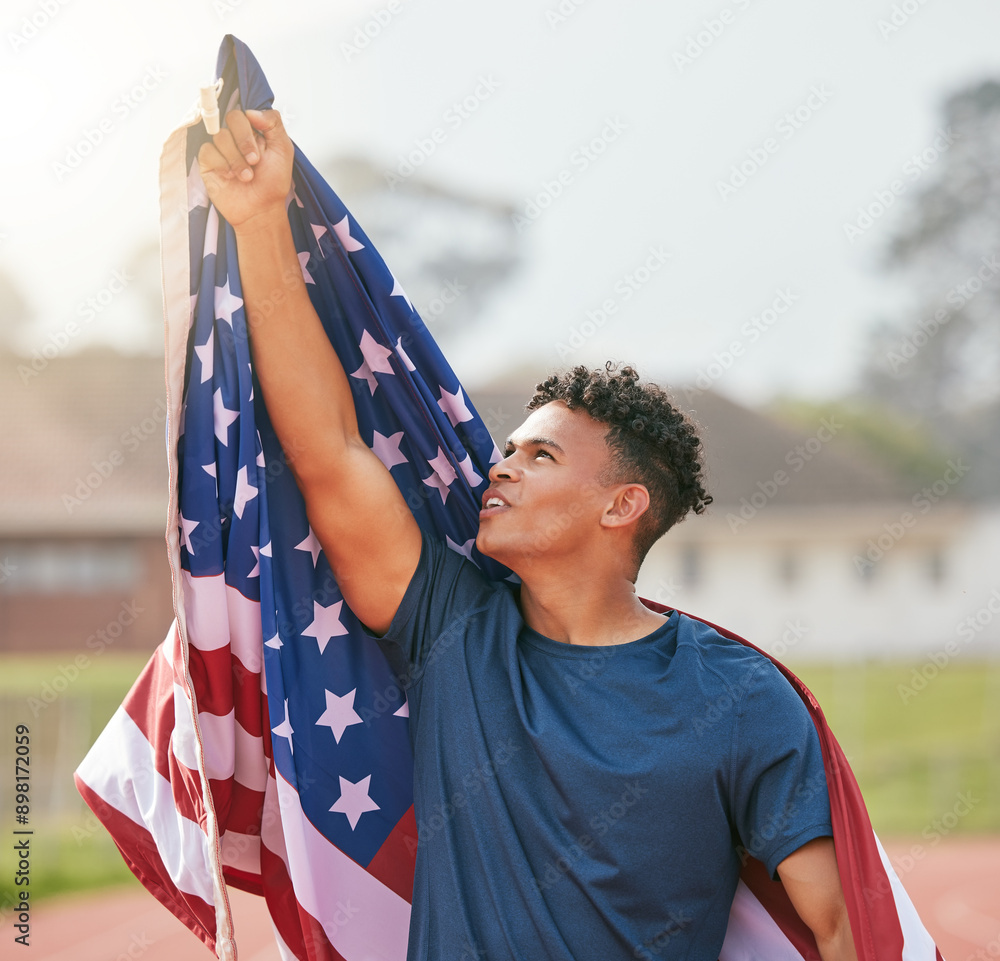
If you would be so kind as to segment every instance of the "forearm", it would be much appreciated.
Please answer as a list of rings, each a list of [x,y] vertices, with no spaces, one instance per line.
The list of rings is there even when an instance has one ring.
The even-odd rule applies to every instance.
[[[236,234],[244,303],[256,371],[272,423],[300,482],[325,472],[340,459],[343,445],[357,441],[358,430],[352,391],[341,362],[324,331],[307,292],[285,211],[278,208],[236,228]]]

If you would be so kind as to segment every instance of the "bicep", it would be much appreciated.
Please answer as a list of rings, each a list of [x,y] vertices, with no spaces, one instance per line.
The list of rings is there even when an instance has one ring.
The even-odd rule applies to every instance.
[[[337,464],[323,477],[313,477],[306,485],[300,481],[310,524],[322,547],[347,604],[358,618],[375,634],[387,631],[420,559],[421,537],[419,528],[389,471],[360,439],[346,445]]]
[[[819,837],[808,842],[778,863],[777,872],[796,912],[812,931],[821,945],[842,940],[850,947],[850,926],[838,869],[833,839],[829,837]]]

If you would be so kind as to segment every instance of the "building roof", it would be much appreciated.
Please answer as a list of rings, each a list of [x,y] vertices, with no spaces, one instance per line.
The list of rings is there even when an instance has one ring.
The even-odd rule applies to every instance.
[[[714,500],[713,513],[721,507],[740,504],[742,498],[766,496],[768,503],[790,507],[891,502],[910,498],[913,492],[864,452],[842,436],[836,419],[819,420],[812,431],[792,428],[769,415],[749,409],[713,391],[681,387],[671,391],[676,403],[699,425],[705,451],[706,485]],[[498,444],[525,418],[524,405],[531,393],[530,386],[520,392],[508,388],[471,391],[472,399]]]
[[[125,356],[104,348],[49,359],[0,355],[0,397],[11,456],[0,459],[0,536],[41,536],[49,534],[147,534],[165,530],[168,492],[165,434],[166,413],[164,363],[161,357]]]

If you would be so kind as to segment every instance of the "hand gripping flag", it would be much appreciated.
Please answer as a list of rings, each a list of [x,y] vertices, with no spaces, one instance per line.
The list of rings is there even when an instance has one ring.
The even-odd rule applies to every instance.
[[[264,896],[282,957],[311,961],[405,958],[416,839],[405,689],[344,603],[307,516],[254,378],[233,232],[210,204],[198,171],[197,152],[208,136],[195,113],[166,142],[161,161],[161,203],[171,490],[167,536],[176,618],[167,636],[77,771],[76,784],[142,883],[221,958],[237,957],[227,885]],[[480,496],[499,451],[400,285],[341,202],[296,147],[289,217],[306,287],[352,383],[360,431],[396,481],[419,524],[498,579],[510,574],[474,549]],[[935,961],[936,951],[874,837],[856,783],[814,699],[788,671],[820,730],[830,790],[838,858],[860,961]],[[726,961],[819,959],[814,942],[776,882],[750,857],[742,874],[722,958]],[[250,49],[229,35],[219,49],[220,110],[270,108],[273,95]]]

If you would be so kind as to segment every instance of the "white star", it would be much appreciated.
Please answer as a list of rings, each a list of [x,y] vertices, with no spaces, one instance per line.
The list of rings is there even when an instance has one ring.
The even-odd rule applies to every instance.
[[[308,551],[312,556],[314,567],[318,564],[318,555],[322,552],[322,547],[310,526],[308,536],[293,548],[299,550]]]
[[[325,689],[326,703],[326,709],[316,722],[316,726],[323,725],[330,727],[338,744],[347,726],[362,723],[362,719],[354,709],[356,688],[342,696],[338,696]]]
[[[452,394],[441,386],[441,398],[438,401],[438,406],[448,417],[452,426],[473,419],[473,415],[467,408],[461,386],[459,386],[457,393]]]
[[[472,547],[475,543],[475,538],[471,538],[461,545],[454,541],[446,535],[446,542],[448,547],[454,551],[463,555],[468,559],[472,561]]]
[[[214,369],[214,327],[210,332],[209,337],[204,345],[194,347],[194,351],[201,363],[201,376],[200,383],[204,383],[212,378]]]
[[[280,649],[283,645],[278,632],[271,638],[264,642],[264,646],[267,646],[273,649]]]
[[[394,374],[393,368],[388,359],[392,354],[391,350],[378,343],[366,328],[362,335],[359,345],[367,365],[372,372],[378,372]]]
[[[308,251],[304,251],[297,254],[303,278],[306,284],[315,284],[315,281],[307,268],[307,265],[313,255]]]
[[[188,174],[187,181],[188,212],[197,207],[207,207],[209,202],[206,188],[200,173],[197,157],[194,157]]]
[[[393,276],[394,284],[390,296],[399,296],[403,298],[411,311],[414,309],[411,301],[399,281]]]
[[[498,447],[494,444],[493,451],[490,458],[490,463],[495,464],[500,462],[504,459]]]
[[[247,401],[251,401],[254,399],[253,384],[253,371],[252,364],[248,363],[248,367],[250,372],[249,376],[250,380],[250,393]],[[259,444],[259,431],[257,437]]]
[[[346,635],[348,631],[342,624],[340,620],[340,612],[344,601],[338,601],[329,606],[325,607],[314,601],[314,618],[308,627],[301,632],[303,636],[313,636],[317,641],[320,653],[323,653],[328,642],[334,636]]]
[[[238,517],[242,519],[246,504],[258,495],[258,488],[251,485],[248,475],[248,467],[245,465],[240,468],[237,477],[237,482],[234,503],[234,510]]]
[[[341,791],[341,796],[330,809],[331,812],[345,813],[353,831],[363,813],[381,809],[369,796],[369,789],[371,774],[355,784],[340,776],[339,779]]]
[[[367,363],[363,363],[358,369],[350,374],[351,377],[366,380],[370,390],[371,395],[374,395],[377,388],[377,382],[373,372],[372,372]]]
[[[437,489],[441,495],[444,504],[450,491],[449,487],[457,478],[457,474],[443,451],[439,446],[437,455],[427,462],[434,472],[427,478],[422,479],[424,484]]]
[[[344,219],[333,225],[333,229],[341,243],[345,251],[350,252],[364,249],[364,245],[350,235],[349,217],[345,215]]]
[[[210,255],[217,255],[218,240],[219,232],[219,217],[217,209],[213,206],[210,206],[206,221],[205,232],[205,242],[203,248],[203,258],[207,258]]]
[[[416,368],[403,348],[401,343],[402,341],[402,335],[397,339],[396,346],[396,351],[397,353],[403,361],[407,369],[415,372]]]
[[[294,751],[292,739],[292,735],[294,731],[290,723],[288,715],[288,699],[284,699],[284,706],[285,716],[283,721],[277,726],[271,729],[274,734],[288,739],[290,751]]]
[[[194,554],[195,552],[191,543],[190,536],[194,530],[201,522],[185,519],[179,510],[178,518],[182,531],[182,542],[190,554]]]
[[[223,287],[215,286],[215,316],[217,320],[223,320],[233,327],[233,313],[243,305],[243,300],[231,293],[229,278]]]
[[[225,408],[221,388],[214,393],[214,431],[216,436],[224,446],[228,446],[228,428],[239,418],[239,412]]]
[[[394,372],[388,360],[393,351],[379,344],[366,328],[360,341],[359,346],[364,358],[364,362],[351,376],[360,379],[366,379],[371,393],[373,396],[378,384],[374,375],[377,372],[393,374]]]
[[[471,454],[467,454],[466,456],[459,464],[463,474],[470,486],[474,488],[482,483],[483,479],[475,470],[472,461]]]
[[[261,547],[251,545],[251,551],[253,552],[255,559],[255,564],[252,570],[247,575],[248,578],[260,576],[260,564],[259,560]]]
[[[217,480],[217,466],[214,462],[209,464],[201,465],[203,470],[208,474]]]
[[[405,432],[401,431],[386,437],[376,430],[373,433],[372,450],[388,470],[399,464],[407,463],[408,459],[402,454],[399,448]]]
[[[312,230],[314,234],[314,237],[320,247],[320,251],[322,252],[322,246],[321,239],[327,232],[327,227],[315,224],[310,224]]]
[[[408,704],[408,701],[404,701],[401,707],[395,711],[393,716],[406,717],[408,718],[410,716]]]
[[[271,541],[268,541],[266,545],[263,545],[260,549],[260,553],[267,557],[272,557]]]

